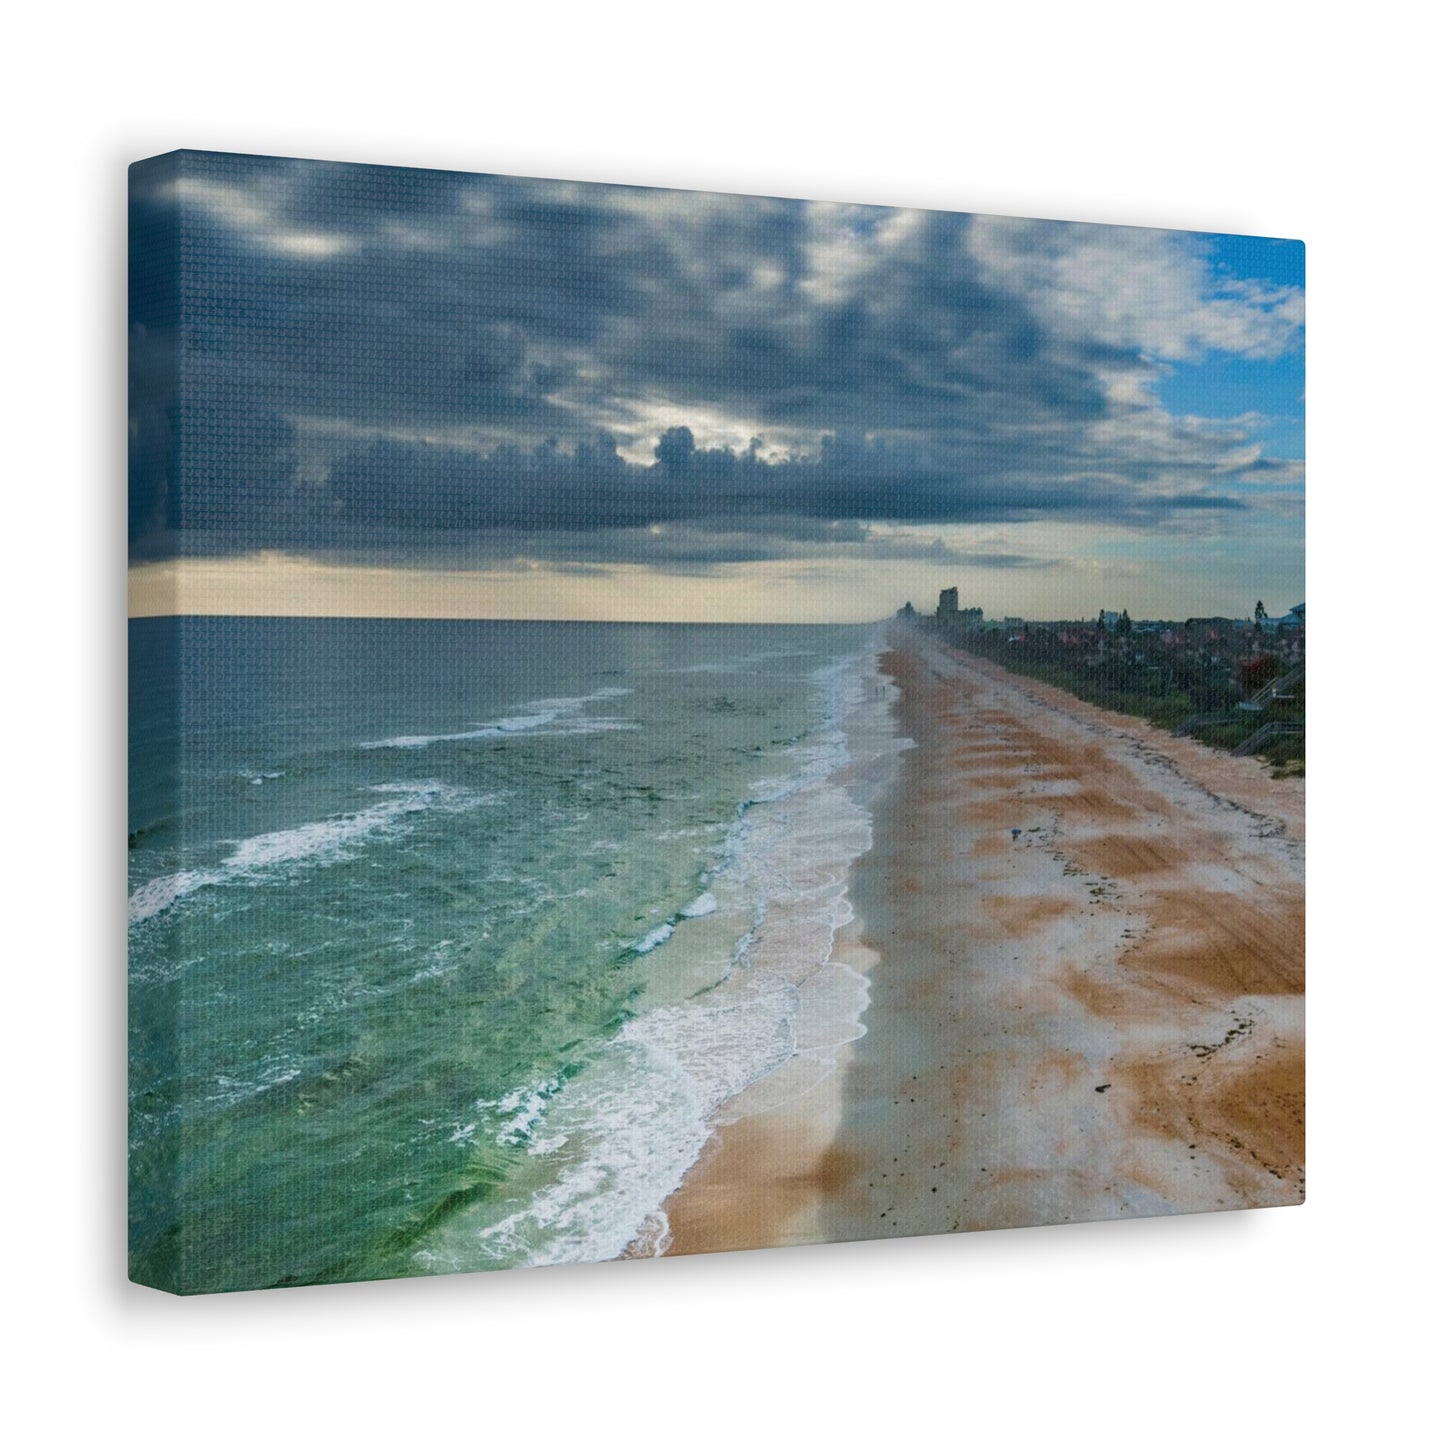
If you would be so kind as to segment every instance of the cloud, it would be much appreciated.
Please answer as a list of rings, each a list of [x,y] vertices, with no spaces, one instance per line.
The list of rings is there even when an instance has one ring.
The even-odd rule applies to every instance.
[[[980,217],[970,233],[970,244],[986,275],[1011,292],[1028,296],[1031,310],[1052,333],[1086,346],[1091,342],[1167,361],[1196,360],[1210,352],[1272,360],[1300,342],[1304,317],[1302,289],[1216,273],[1209,261],[1203,237],[1159,230]]]
[[[847,528],[1074,516],[1149,528],[1192,513],[1239,510],[1261,485],[1298,485],[1298,467],[1269,458],[1255,436],[1262,420],[1208,421],[1166,411],[1151,387],[1162,368],[1217,353],[1265,362],[1299,345],[1302,294],[1211,266],[1203,240],[1173,233],[775,200],[185,153],[137,173],[133,219],[132,537],[138,557],[273,548],[328,555],[388,544],[411,557],[469,547],[492,555],[659,556],[666,536],[698,557],[862,544]],[[178,297],[165,290],[177,263],[169,219],[178,218],[187,260]]]
[[[355,243],[349,235],[316,228],[299,228],[287,225],[274,212],[263,193],[194,176],[182,175],[159,193],[208,214],[222,225],[232,228],[262,249],[296,257],[327,258],[351,249]]]

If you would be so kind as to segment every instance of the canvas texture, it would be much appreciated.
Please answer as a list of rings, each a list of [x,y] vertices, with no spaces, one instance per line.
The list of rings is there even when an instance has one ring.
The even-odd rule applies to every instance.
[[[1304,1193],[1304,257],[1299,241],[178,150],[131,167],[129,498],[129,1253],[133,1280],[177,1293],[201,1293],[1296,1204]]]

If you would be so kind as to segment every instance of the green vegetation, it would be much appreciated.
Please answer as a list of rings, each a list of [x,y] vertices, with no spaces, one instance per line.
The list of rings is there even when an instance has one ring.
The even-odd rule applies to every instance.
[[[942,634],[948,643],[1019,673],[1060,688],[1096,706],[1142,718],[1171,731],[1188,721],[1190,733],[1206,744],[1231,752],[1267,723],[1304,724],[1304,679],[1289,685],[1288,694],[1242,710],[1269,682],[1303,662],[1303,635],[1271,633],[1218,620],[1176,625],[1136,624],[1124,611],[1110,628],[1102,612],[1096,623],[1029,624],[1021,628],[946,628]],[[1277,733],[1262,742],[1259,750],[1278,776],[1303,776],[1305,744],[1303,733]]]

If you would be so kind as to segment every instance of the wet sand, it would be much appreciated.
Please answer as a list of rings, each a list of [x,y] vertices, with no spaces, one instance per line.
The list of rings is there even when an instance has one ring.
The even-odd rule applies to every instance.
[[[866,1035],[840,1053],[838,1070],[810,1094],[752,1112],[744,1095],[668,1205],[670,1254],[1293,1203],[1304,1198],[1304,783],[1273,779],[1256,759],[1234,759],[949,650],[912,630],[896,634],[882,666],[898,687],[898,725],[918,746],[902,754],[891,790],[876,806],[873,848],[855,867],[849,893],[859,915],[837,940],[848,961],[871,979]]]

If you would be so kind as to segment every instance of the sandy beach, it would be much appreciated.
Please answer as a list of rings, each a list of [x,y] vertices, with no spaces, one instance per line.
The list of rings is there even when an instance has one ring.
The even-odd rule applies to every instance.
[[[668,1206],[671,1254],[1297,1203],[1304,1193],[1304,782],[1273,779],[1258,760],[1232,758],[964,656],[909,628],[895,632],[880,666],[897,688],[897,727],[916,745],[899,756],[887,791],[875,800],[873,848],[855,867],[848,891],[857,916],[839,935],[834,955],[870,978],[866,1036],[836,1052],[837,1067],[802,1097],[740,1096]]]

